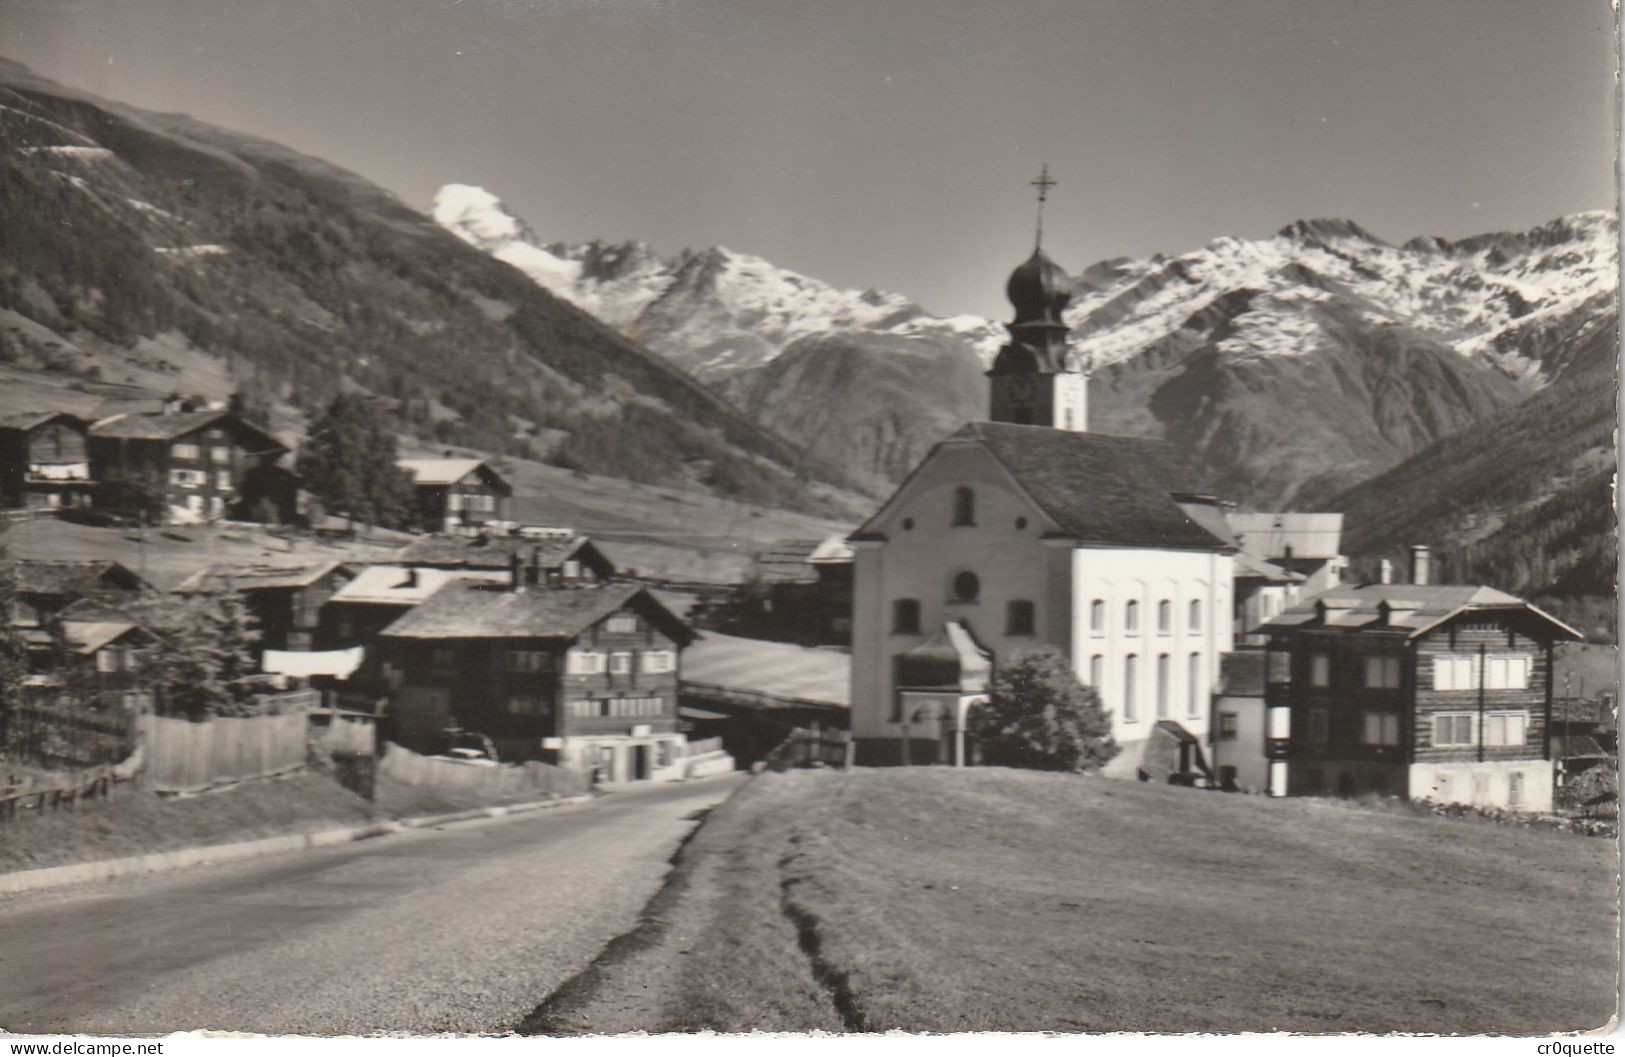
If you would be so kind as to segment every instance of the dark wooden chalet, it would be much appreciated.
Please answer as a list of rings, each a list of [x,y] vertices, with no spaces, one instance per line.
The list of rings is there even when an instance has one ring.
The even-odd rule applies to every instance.
[[[392,686],[387,725],[394,740],[419,751],[441,751],[446,729],[456,727],[489,736],[504,760],[538,759],[601,772],[606,778],[632,780],[656,777],[677,767],[686,740],[679,730],[677,707],[680,651],[694,638],[691,631],[644,588],[629,584],[551,589],[526,585],[521,578],[501,583],[457,578],[449,581],[384,631],[376,649],[386,679]]]
[[[368,566],[360,570],[356,577],[336,591],[323,608],[318,642],[321,649],[343,649],[357,646],[370,647],[383,630],[411,609],[431,596],[449,581],[461,578],[500,582],[508,582],[512,573],[507,569],[458,568],[451,569],[395,564]]]
[[[83,600],[114,606],[132,601],[143,592],[153,590],[152,586],[127,567],[112,559],[54,560],[18,559],[15,563],[17,582],[16,610],[6,618],[14,625],[25,627],[40,627],[64,616],[64,610]]]
[[[477,533],[486,523],[504,521],[513,491],[509,483],[487,463],[479,459],[446,457],[434,459],[402,459],[399,466],[413,476],[415,488],[416,510],[420,529],[425,532],[464,535]]]
[[[175,588],[177,594],[232,590],[241,591],[248,607],[258,619],[262,636],[258,646],[261,650],[308,651],[317,648],[324,607],[334,594],[354,578],[355,569],[343,563],[330,561],[283,567],[262,565],[212,565],[192,575]]]
[[[289,495],[264,495],[266,468],[272,465],[289,450],[270,433],[231,412],[222,410],[156,413],[125,413],[102,419],[90,427],[89,442],[92,476],[105,485],[115,479],[145,482],[162,493],[169,521],[193,521],[228,516],[252,516],[243,506],[291,508]]]
[[[152,634],[123,612],[80,602],[69,608],[64,618],[48,627],[31,628],[26,633],[33,698],[97,708],[138,710],[150,706],[151,695],[141,688],[139,673],[142,652],[155,644]]]
[[[842,537],[835,536],[820,540],[783,540],[755,554],[750,575],[761,591],[756,612],[744,618],[749,625],[738,630],[760,637],[810,646],[850,645],[853,596],[853,552]]]
[[[589,538],[577,535],[565,538],[537,540],[515,535],[481,535],[470,537],[426,534],[397,551],[395,559],[400,565],[455,570],[509,570],[516,560],[525,567],[527,583],[555,586],[576,586],[607,581],[615,575],[615,566]]]
[[[1490,587],[1411,583],[1339,587],[1296,605],[1260,628],[1269,638],[1266,668],[1267,754],[1272,760],[1272,793],[1352,795],[1369,792],[1475,805],[1550,810],[1553,790],[1552,693],[1550,674],[1555,643],[1581,637],[1574,630],[1527,602]]]
[[[88,506],[93,500],[94,486],[88,449],[89,421],[62,411],[42,411],[0,418],[0,505],[14,509],[56,509]]]

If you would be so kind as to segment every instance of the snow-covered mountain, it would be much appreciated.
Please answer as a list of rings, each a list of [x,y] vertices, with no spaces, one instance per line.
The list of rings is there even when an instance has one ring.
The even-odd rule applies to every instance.
[[[495,195],[476,186],[453,184],[440,188],[431,207],[434,220],[466,241],[525,272],[538,283],[703,379],[713,379],[765,364],[800,339],[846,332],[869,332],[893,337],[964,340],[989,357],[1003,340],[1003,328],[977,316],[935,317],[899,294],[845,290],[776,266],[762,258],[719,247],[662,257],[643,242],[543,243],[526,223],[509,212]]]

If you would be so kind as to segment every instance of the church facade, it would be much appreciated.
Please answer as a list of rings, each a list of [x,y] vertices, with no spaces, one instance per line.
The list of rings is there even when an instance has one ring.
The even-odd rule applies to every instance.
[[[1200,492],[1175,454],[1160,441],[1087,432],[1087,366],[1069,346],[1062,316],[1072,292],[1065,272],[1038,250],[1012,274],[1006,291],[1015,309],[1009,340],[990,369],[990,421],[969,424],[934,448],[887,502],[851,538],[854,560],[852,725],[861,763],[965,763],[975,758],[964,729],[999,664],[1025,649],[1051,645],[1066,654],[1079,680],[1099,691],[1122,751],[1106,773],[1154,779],[1206,767],[1202,756],[1221,659],[1233,645],[1232,545],[1216,502]]]

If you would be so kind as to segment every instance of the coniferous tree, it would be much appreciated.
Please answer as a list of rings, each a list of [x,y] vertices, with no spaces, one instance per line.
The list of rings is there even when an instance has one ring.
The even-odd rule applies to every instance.
[[[20,628],[15,624],[17,606],[20,606],[15,564],[4,547],[0,544],[0,748],[9,744],[11,711],[21,704],[23,688],[28,671],[27,645]]]
[[[969,730],[976,737],[983,763],[1021,768],[1081,772],[1097,770],[1117,755],[1119,748],[1112,737],[1110,717],[1093,688],[1080,685],[1064,654],[1050,646],[1015,654],[995,675],[987,703],[970,711]]]
[[[261,637],[257,622],[238,592],[227,589],[208,591],[183,597],[150,595],[135,606],[140,622],[154,634],[157,644],[146,652],[141,665],[141,682],[154,693],[158,713],[199,721],[215,715],[244,715],[253,712],[253,695],[258,689],[254,647]]]
[[[321,502],[323,509],[355,521],[395,528],[406,526],[411,516],[412,478],[397,465],[396,441],[376,403],[364,397],[342,393],[333,399],[323,416],[312,426],[296,466],[307,490]]]

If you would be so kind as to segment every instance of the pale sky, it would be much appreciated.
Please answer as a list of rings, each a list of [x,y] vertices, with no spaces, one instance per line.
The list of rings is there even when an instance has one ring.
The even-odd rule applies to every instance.
[[[1263,236],[1300,217],[1349,217],[1388,239],[1528,228],[1564,213],[1614,204],[1614,16],[1604,0],[0,0],[0,52],[54,79],[147,108],[175,111],[273,139],[355,170],[423,209],[443,182],[478,183],[504,199],[546,239],[641,238],[665,252],[720,243],[846,287],[874,286],[912,296],[934,312],[1007,315],[1002,280],[1032,245],[1031,181],[1046,160],[1056,180],[1045,245],[1074,272],[1101,258],[1189,251],[1220,235]]]

